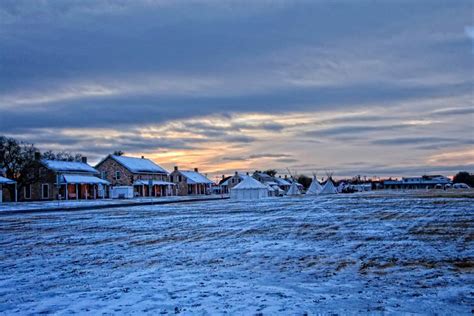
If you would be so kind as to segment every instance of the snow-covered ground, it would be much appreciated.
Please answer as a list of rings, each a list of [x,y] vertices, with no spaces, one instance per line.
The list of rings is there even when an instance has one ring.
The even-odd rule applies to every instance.
[[[8,212],[28,210],[34,211],[35,210],[69,210],[77,208],[109,205],[113,206],[116,205],[131,204],[129,205],[144,203],[177,202],[192,200],[210,199],[215,198],[217,199],[227,197],[227,195],[193,195],[189,196],[179,196],[157,197],[141,197],[130,199],[107,199],[85,200],[75,200],[45,201],[0,203],[0,212]]]
[[[474,200],[467,198],[425,198],[396,196],[368,196],[360,194],[325,197],[277,198],[248,203],[229,200],[71,212],[38,213],[0,216],[0,313],[76,313],[91,314],[107,313],[184,314],[298,314],[320,312],[353,313],[380,312],[460,314],[470,314],[474,304],[473,276],[474,260]]]

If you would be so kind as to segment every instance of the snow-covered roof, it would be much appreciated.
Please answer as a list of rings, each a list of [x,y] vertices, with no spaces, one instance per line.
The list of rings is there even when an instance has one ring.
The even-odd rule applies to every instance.
[[[278,185],[287,186],[291,185],[291,183],[290,183],[284,179],[275,177],[274,180],[274,181],[278,183]]]
[[[337,193],[337,190],[334,185],[330,177],[326,182],[321,191],[320,190],[320,194],[333,194]]]
[[[234,174],[234,175],[229,177],[220,184],[224,186],[225,186],[229,185],[229,181],[233,178],[237,176],[240,180],[242,180],[246,177],[249,176],[243,173],[236,173],[238,174]]]
[[[16,181],[0,176],[0,184],[12,184],[16,183]]]
[[[188,184],[211,184],[214,183],[203,175],[198,172],[194,171],[187,171],[181,170],[180,172],[186,179]]]
[[[84,184],[101,184],[107,185],[111,184],[107,181],[94,176],[86,175],[66,174],[64,175],[63,176],[63,183],[79,184],[83,183]]]
[[[293,182],[288,190],[286,194],[289,195],[297,195],[301,194],[301,193],[296,183],[297,182]]]
[[[168,172],[160,166],[155,163],[149,159],[123,156],[111,155],[111,157],[126,168],[133,173],[161,173],[168,174]]]
[[[98,173],[98,171],[89,165],[85,163],[81,162],[67,161],[47,160],[43,159],[45,160],[41,160],[42,164],[47,167],[47,168],[57,172],[81,172],[94,173]]]
[[[232,190],[236,190],[255,189],[268,189],[266,185],[263,184],[257,180],[252,177],[248,176],[244,178],[242,182],[239,183],[239,184],[232,188]]]
[[[175,185],[174,183],[160,180],[151,180],[151,185]],[[146,180],[140,179],[142,180],[137,180],[132,184],[135,185],[150,185],[150,180]]]

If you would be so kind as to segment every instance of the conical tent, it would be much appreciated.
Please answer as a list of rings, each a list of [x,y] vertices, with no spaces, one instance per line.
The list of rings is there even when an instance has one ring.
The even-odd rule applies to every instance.
[[[323,188],[318,181],[316,177],[313,177],[312,183],[311,184],[306,193],[308,195],[319,195]]]
[[[320,194],[336,194],[337,192],[337,190],[333,183],[331,178],[328,178],[327,182],[326,182],[321,191]]]
[[[299,190],[297,185],[296,182],[292,182],[292,183],[286,194],[286,195],[290,196],[299,195],[301,194],[301,191]]]
[[[252,177],[246,176],[244,180],[243,180],[237,185],[231,189],[230,194],[231,199],[239,199],[243,200],[248,199],[258,199],[265,198],[269,196],[269,192],[267,187]]]

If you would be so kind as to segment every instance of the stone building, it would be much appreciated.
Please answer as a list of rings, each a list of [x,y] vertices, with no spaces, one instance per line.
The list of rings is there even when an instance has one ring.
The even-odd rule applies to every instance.
[[[81,162],[61,161],[41,159],[40,153],[36,153],[34,162],[27,168],[27,177],[26,182],[19,191],[18,195],[19,201],[26,201],[49,200],[62,199],[66,200],[75,199],[94,199],[107,197],[107,188],[110,183],[95,176],[100,173],[95,169],[87,164],[87,158],[83,157]]]
[[[110,182],[112,186],[133,186],[134,196],[144,197],[151,196],[159,197],[172,195],[176,195],[175,185],[169,181],[169,175],[167,171],[157,164],[149,159],[146,159],[143,155],[141,158],[113,155],[109,155],[96,165],[96,169],[101,172],[101,178]]]
[[[179,170],[177,166],[175,166],[173,171],[170,175],[170,181],[177,185],[177,194],[182,196],[187,195],[206,195],[211,194],[212,184],[214,183],[202,174],[198,172],[198,168],[195,168],[194,171],[184,170]]]

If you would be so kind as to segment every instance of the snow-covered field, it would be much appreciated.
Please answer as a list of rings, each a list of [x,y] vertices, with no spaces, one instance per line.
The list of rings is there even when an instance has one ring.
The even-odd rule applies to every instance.
[[[381,312],[461,314],[470,314],[474,304],[474,202],[468,198],[429,198],[393,196],[340,195],[332,197],[278,198],[249,203],[228,200],[89,211],[42,213],[0,216],[0,313],[71,313],[96,314],[100,313],[197,314],[298,314],[320,312],[352,313]]]

